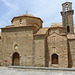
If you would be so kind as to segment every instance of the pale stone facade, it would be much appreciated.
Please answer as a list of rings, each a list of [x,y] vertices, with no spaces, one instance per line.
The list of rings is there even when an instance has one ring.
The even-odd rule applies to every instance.
[[[62,4],[63,10],[61,13],[62,17],[62,23],[51,24],[53,25],[50,27],[48,27],[42,28],[42,25],[43,21],[39,18],[29,14],[25,14],[17,17],[14,17],[11,22],[12,22],[12,25],[10,26],[6,26],[5,28],[1,28],[2,30],[0,38],[0,65],[3,66],[8,65],[25,66],[42,67],[48,67],[65,68],[70,68],[75,67],[75,36],[74,32],[73,17],[72,3],[68,2]],[[68,8],[67,9],[67,10],[64,9]]]

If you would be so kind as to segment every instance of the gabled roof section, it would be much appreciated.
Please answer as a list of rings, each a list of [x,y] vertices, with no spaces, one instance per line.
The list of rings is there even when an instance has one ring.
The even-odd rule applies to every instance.
[[[66,36],[68,34],[64,33],[61,33],[61,34],[54,32],[49,35],[51,35],[55,33],[56,34],[60,36]]]
[[[45,35],[48,31],[49,27],[46,27],[44,28],[39,29],[39,31],[33,35]]]

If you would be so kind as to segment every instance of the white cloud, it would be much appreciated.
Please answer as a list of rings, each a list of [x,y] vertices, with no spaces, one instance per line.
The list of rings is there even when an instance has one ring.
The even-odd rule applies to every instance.
[[[43,26],[44,24],[44,28],[46,26],[50,26],[51,23],[56,22],[61,22],[62,17],[59,16],[61,16],[60,13],[62,6],[60,5],[66,1],[67,0],[59,0],[61,1],[54,0],[50,1],[52,0],[22,0],[24,1],[20,0],[0,0],[8,7],[6,8],[10,8],[9,11],[8,11],[2,15],[2,20],[0,21],[2,21],[0,25],[4,25],[2,26],[7,25],[11,24],[10,23],[9,20],[13,18],[13,17],[18,15],[25,14],[25,11],[28,10],[29,12],[29,14],[31,14],[35,16],[39,16],[41,19],[42,17],[42,19],[44,22]],[[70,2],[73,2],[73,7],[74,11],[75,9],[74,5],[75,6],[74,4],[75,0],[70,0]]]
[[[11,0],[1,0],[7,7],[5,8],[9,9],[8,8],[10,9],[6,12],[4,12],[6,13],[2,15],[0,19],[0,27],[3,27],[11,24],[11,20],[9,23],[9,20],[13,18],[10,18],[14,15],[12,14],[15,14],[19,9],[15,3],[11,2]]]
[[[10,2],[7,0],[2,0],[0,1],[4,2],[5,5],[11,8],[16,10],[17,9],[19,8],[14,4]]]

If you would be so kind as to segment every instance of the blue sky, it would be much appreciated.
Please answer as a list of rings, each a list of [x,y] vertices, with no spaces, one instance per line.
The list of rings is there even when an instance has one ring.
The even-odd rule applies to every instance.
[[[31,14],[37,17],[40,17],[43,21],[43,27],[50,27],[51,23],[58,23],[62,22],[62,18],[60,12],[62,9],[62,8],[61,4],[67,1],[72,2],[73,8],[74,11],[75,9],[75,0],[0,0],[0,27],[4,27],[10,25],[11,25],[11,21],[13,17],[21,15],[26,13],[27,10],[29,15],[30,14]],[[75,17],[74,20],[75,22]]]

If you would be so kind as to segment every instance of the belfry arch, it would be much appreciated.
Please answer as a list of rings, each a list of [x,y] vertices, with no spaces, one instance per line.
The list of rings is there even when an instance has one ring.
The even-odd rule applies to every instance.
[[[15,66],[19,66],[20,64],[20,57],[19,53],[15,52],[14,54],[13,52],[12,59],[12,65]]]

